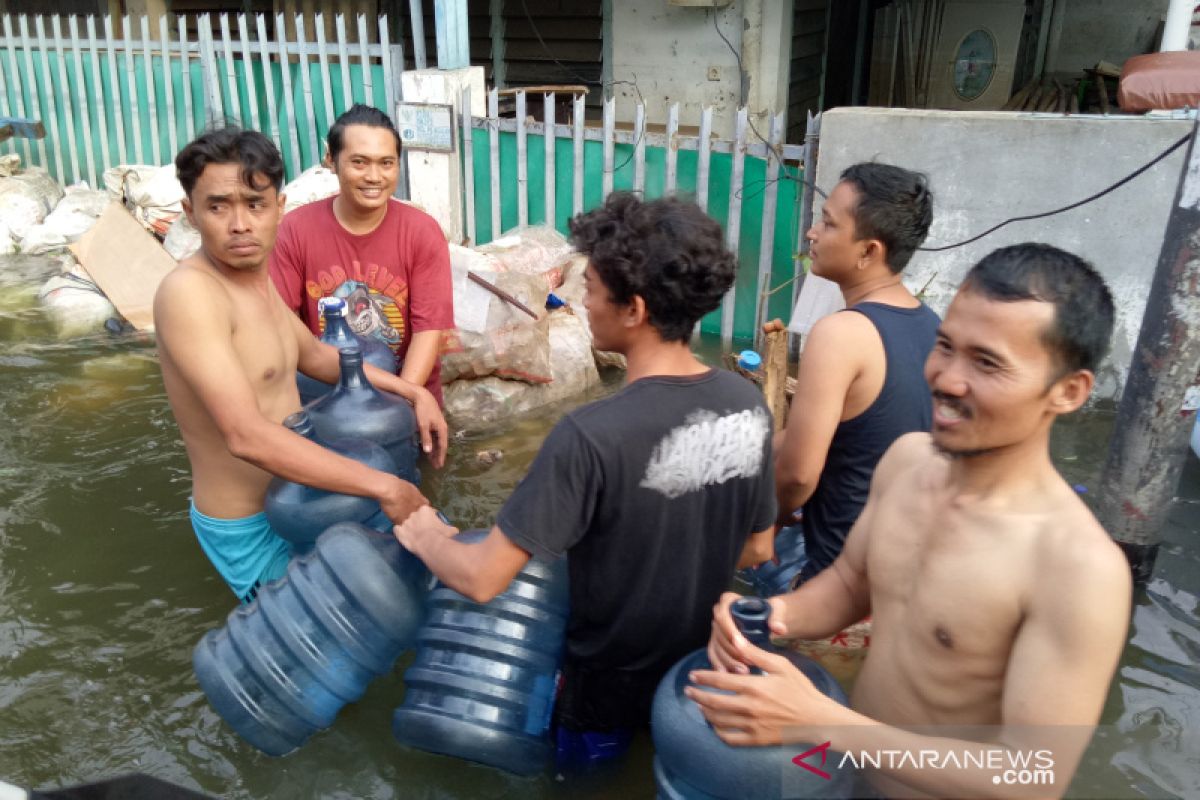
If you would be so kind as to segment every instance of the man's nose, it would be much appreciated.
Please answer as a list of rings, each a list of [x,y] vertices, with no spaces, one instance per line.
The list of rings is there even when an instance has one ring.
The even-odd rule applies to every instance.
[[[235,231],[245,231],[249,229],[250,225],[250,214],[249,209],[241,206],[234,206],[231,218],[231,229]]]
[[[967,384],[961,360],[954,356],[943,358],[935,362],[928,379],[932,390],[951,396],[960,397],[966,394]]]
[[[817,238],[817,224],[814,224],[806,231],[805,236],[806,239],[811,242],[815,242]]]

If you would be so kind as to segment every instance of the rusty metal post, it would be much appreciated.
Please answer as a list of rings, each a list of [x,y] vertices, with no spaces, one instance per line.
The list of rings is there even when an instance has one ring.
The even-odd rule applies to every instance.
[[[1118,410],[1112,439],[1102,478],[1098,512],[1102,523],[1129,557],[1136,582],[1144,582],[1152,571],[1163,528],[1177,490],[1200,397],[1200,181],[1200,121],[1198,117],[1165,235],[1128,377]]]
[[[783,430],[786,421],[787,407],[786,390],[788,355],[787,330],[782,321],[777,319],[765,323],[762,327],[765,338],[765,351],[763,388],[765,401],[774,419],[774,431]]]

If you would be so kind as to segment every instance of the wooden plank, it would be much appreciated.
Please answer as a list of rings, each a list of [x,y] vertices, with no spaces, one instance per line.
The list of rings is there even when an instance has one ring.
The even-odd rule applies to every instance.
[[[111,15],[105,15],[103,24],[105,35],[106,52],[111,84],[110,88],[115,105],[114,110],[114,127],[119,163],[124,164],[129,163],[129,158],[123,119],[123,105],[121,99],[119,84],[119,77],[115,53],[112,20]]]
[[[736,255],[739,249],[745,154],[745,146],[748,123],[748,110],[743,107],[738,110],[735,125],[734,149],[731,170],[730,189],[726,227],[726,243],[729,250]],[[732,343],[736,302],[736,282],[726,293],[722,302],[721,327],[721,337],[723,344],[727,346]]]
[[[79,34],[78,17],[72,16],[67,20],[72,45],[71,50],[74,66],[74,90],[72,94],[72,102],[79,103],[85,160],[87,171],[86,178],[92,186],[98,187],[102,185],[100,173],[104,170],[97,171],[95,157],[93,151],[92,130],[95,126],[89,110],[89,100],[83,65],[85,53],[82,47]]]
[[[713,115],[713,108],[705,106],[702,111],[697,146],[698,157],[697,162],[697,176],[696,201],[699,207],[706,212],[708,211],[710,161],[712,140],[711,136]]]
[[[427,61],[423,12],[421,0],[410,0],[410,29],[412,34],[414,63],[417,70],[427,68]]]
[[[461,131],[463,146],[465,211],[467,227],[467,246],[475,245],[476,241],[475,201],[474,193],[475,177],[473,151],[473,136],[471,126],[471,90],[469,85],[463,87],[460,104]]]
[[[543,97],[544,125],[543,139],[544,149],[544,165],[543,169],[544,189],[544,222],[552,227],[556,225],[556,194],[555,177],[556,159],[555,108],[556,97],[554,93],[545,93]]]
[[[609,97],[605,100],[603,112],[603,137],[602,150],[603,154],[602,203],[612,193],[614,181],[613,177],[614,163],[614,139],[615,113],[615,97]]]
[[[66,166],[63,161],[61,149],[63,142],[59,124],[60,111],[55,102],[52,79],[49,64],[45,33],[44,19],[43,15],[36,15],[35,20],[35,26],[41,71],[40,75],[49,105],[39,117],[44,120],[48,119],[50,123],[50,130],[56,151],[55,163],[57,170],[56,179],[66,183]],[[22,30],[23,36],[28,39],[26,30]],[[21,19],[24,24],[25,17],[23,14]]]
[[[237,25],[240,44],[240,50],[247,93],[247,99],[250,111],[250,124],[254,130],[262,131],[257,94],[257,84],[250,50],[247,20],[245,13],[237,14]]]
[[[93,226],[70,248],[88,274],[126,320],[138,330],[153,330],[153,298],[160,282],[175,266],[175,262],[154,238],[133,217],[120,202],[113,201],[104,211]]]
[[[326,130],[331,127],[335,119],[332,92],[332,83],[328,58],[328,49],[325,37],[325,26],[323,14],[319,13],[315,15],[314,31],[318,49],[318,60],[321,83],[323,93],[325,122],[321,129]],[[317,158],[318,162],[321,157],[319,152]],[[316,129],[315,119],[313,124]]]
[[[362,97],[361,102],[371,106],[375,106],[373,83],[373,77],[369,52],[369,42],[365,15],[358,15],[357,20],[360,54]],[[351,98],[352,105],[359,98]]]
[[[516,114],[517,128],[516,136],[517,144],[517,174],[518,196],[518,226],[525,227],[528,223],[528,185],[526,111],[526,96],[523,91],[518,93],[516,98],[517,110]]]
[[[182,133],[185,140],[190,141],[194,138],[196,129],[193,105],[192,87],[187,22],[185,16],[179,15],[176,19],[180,50],[181,72],[184,116]]]
[[[264,15],[258,13],[255,17],[255,25],[258,41],[259,59],[264,79],[264,86],[270,135],[276,147],[283,153],[280,125],[275,97],[274,79],[271,59],[266,32]],[[295,136],[294,126],[289,126],[292,135]],[[284,69],[288,68],[283,64]]]
[[[339,60],[339,69],[341,76],[342,100],[342,107],[336,110],[337,115],[342,113],[350,108],[354,103],[350,71],[350,59],[344,15],[340,13],[335,15],[335,27]],[[336,117],[330,120],[331,126]]]
[[[201,45],[202,63],[204,74],[203,84],[208,90],[205,99],[207,103],[206,118],[210,127],[222,124],[224,120],[224,112],[220,86],[220,76],[216,60],[210,18],[208,14],[203,14],[200,18],[198,33]]]
[[[644,103],[639,102],[635,108],[634,141],[634,181],[633,186],[634,192],[644,197],[645,191],[646,113]]]
[[[143,14],[140,18],[140,28],[143,41],[143,59],[147,93],[146,100],[148,111],[152,161],[155,166],[162,165],[161,146],[159,139],[156,93],[154,80],[153,55],[150,41],[148,19]]]
[[[1016,93],[1003,105],[1001,110],[1019,110],[1036,88],[1039,82],[1039,78],[1035,78],[1030,81]]]
[[[173,73],[171,59],[170,37],[167,16],[162,14],[159,18],[159,36],[161,48],[161,61],[166,109],[166,114],[169,152],[168,160],[172,159],[179,150],[177,130],[177,116],[175,110],[174,96]]]
[[[499,149],[498,113],[498,94],[494,88],[488,94],[487,108],[488,122],[491,201],[491,238],[495,239],[501,237],[500,183],[501,179]]]
[[[25,118],[26,114],[23,93],[21,89],[23,82],[16,58],[16,43],[12,33],[11,19],[7,13],[2,16],[2,25],[5,37],[8,41],[7,53],[8,59],[8,71],[6,75],[8,79],[13,85],[14,106],[9,111],[14,111],[18,117]],[[31,146],[28,139],[23,138],[21,143],[24,153],[24,164],[33,164],[31,156],[34,150]]]
[[[296,122],[297,118],[293,88],[290,71],[291,65],[285,49],[286,39],[283,33],[286,29],[284,15],[281,13],[276,15],[276,30],[281,34],[277,40],[278,59],[281,66],[281,78],[283,103],[282,123],[287,128],[292,160],[291,164],[292,168],[289,173],[293,178],[303,170],[303,161],[299,143],[298,132]]]
[[[679,144],[677,139],[679,127],[679,103],[675,102],[669,107],[668,112],[666,129],[667,143],[665,151],[666,158],[664,180],[664,194],[669,196],[675,193],[677,181],[677,165]]]
[[[236,71],[236,63],[233,56],[231,34],[228,15],[223,13],[220,16],[220,25],[222,40],[222,51],[225,61],[225,73],[230,108],[228,114],[236,124],[243,125],[240,96]]]
[[[776,153],[772,153],[767,160],[765,193],[762,214],[758,269],[755,325],[756,329],[763,323],[768,308],[767,299],[772,271],[774,233],[778,191],[778,184],[781,167],[780,159]],[[782,143],[784,127],[784,115],[780,113],[772,116],[768,138],[769,144],[774,150]]]
[[[774,319],[762,326],[765,339],[764,380],[763,385],[764,399],[773,418],[773,427],[775,431],[783,430],[786,421],[787,407],[787,372],[788,336],[786,327],[780,319]]]
[[[309,72],[307,55],[302,50],[299,56],[299,63],[304,100],[307,117],[308,139],[312,147],[314,163],[319,162],[322,157],[314,110],[314,100],[312,90],[311,77]],[[297,43],[305,45],[304,19],[303,15],[296,15],[295,20]],[[302,171],[308,167],[299,151],[297,151],[297,171]]]
[[[573,102],[573,158],[574,166],[572,212],[574,216],[582,213],[583,209],[585,170],[584,130],[585,118],[585,95],[575,94]]]

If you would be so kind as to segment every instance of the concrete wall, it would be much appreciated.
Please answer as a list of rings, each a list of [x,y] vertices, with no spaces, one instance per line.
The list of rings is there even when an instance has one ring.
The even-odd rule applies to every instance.
[[[935,199],[934,222],[925,245],[932,247],[961,242],[1011,217],[1048,211],[1087,197],[1138,168],[1191,131],[1190,121],[1136,118],[1039,116],[997,112],[954,112],[843,107],[824,114],[816,185],[831,191],[841,171],[852,163],[874,159],[927,173]],[[968,268],[997,247],[1028,241],[1046,242],[1085,257],[1103,274],[1117,302],[1117,322],[1111,355],[1099,374],[1097,396],[1116,397],[1124,384],[1187,148],[1182,148],[1122,188],[1076,210],[1039,220],[1011,224],[973,244],[940,253],[918,252],[905,271],[905,283],[915,292],[926,286],[925,299],[939,313],[944,311]]]
[[[747,103],[752,110],[783,110],[787,103],[791,26],[791,4],[774,0],[738,0],[719,10],[668,5],[664,0],[649,3],[638,0],[612,0],[612,79],[618,82],[613,87],[618,121],[632,121],[639,91],[647,106],[647,120],[652,124],[665,124],[667,106],[679,101],[681,126],[698,126],[701,110],[706,104],[714,107],[714,133],[721,138],[731,138],[741,90],[737,58],[721,35],[743,56],[743,68],[751,75]]]
[[[1119,66],[1131,56],[1158,49],[1159,24],[1169,5],[1169,0],[1056,0],[1066,4],[1056,50],[1047,60],[1048,72],[1069,73],[1074,77],[1081,69],[1093,67],[1101,59]]]

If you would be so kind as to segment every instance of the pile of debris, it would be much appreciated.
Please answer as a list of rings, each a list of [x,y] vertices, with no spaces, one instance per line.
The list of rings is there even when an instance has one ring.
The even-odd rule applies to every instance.
[[[457,429],[484,429],[519,414],[587,392],[600,383],[598,367],[625,365],[620,355],[593,352],[591,334],[583,305],[585,259],[574,252],[564,237],[548,225],[519,228],[486,245],[470,248],[450,244],[456,328],[444,335],[442,370],[447,417]],[[21,169],[17,155],[0,158],[0,253],[44,254],[62,261],[62,271],[42,285],[39,302],[64,339],[105,331],[152,328],[150,305],[158,280],[180,260],[197,251],[201,240],[182,210],[184,195],[173,166],[121,165],[104,172],[104,190],[92,190],[85,184],[63,188],[39,167]],[[337,193],[338,181],[332,172],[320,166],[309,169],[286,186],[287,211]]]

